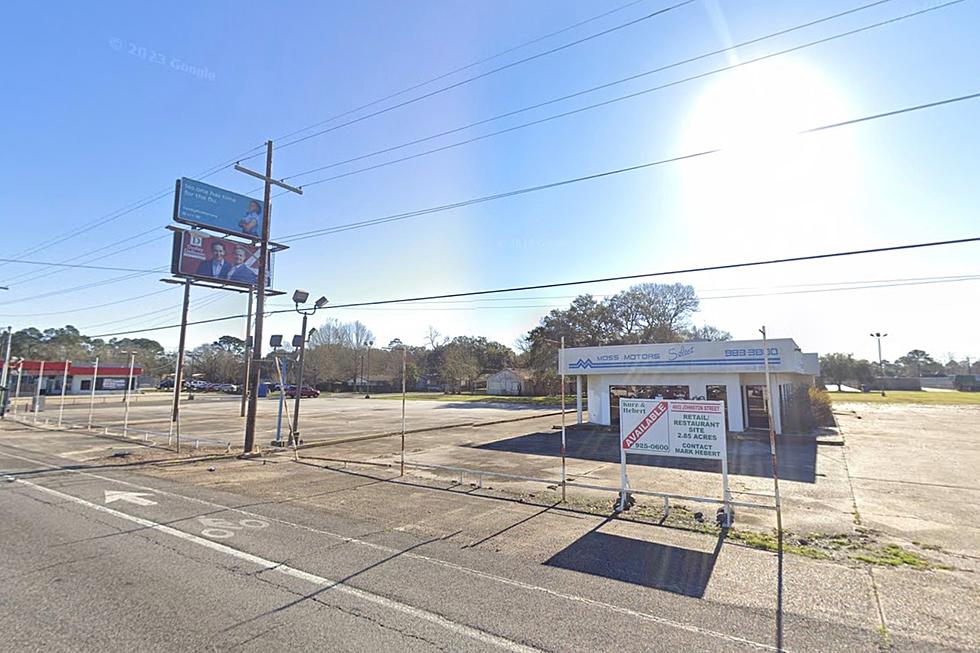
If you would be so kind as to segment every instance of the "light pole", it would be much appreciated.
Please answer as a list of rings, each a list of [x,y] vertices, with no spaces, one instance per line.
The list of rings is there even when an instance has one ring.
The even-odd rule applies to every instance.
[[[364,380],[365,384],[365,398],[370,398],[370,352],[373,345],[374,340],[369,340],[366,342],[367,348],[366,358],[367,376]]]
[[[276,436],[272,446],[283,446],[281,435],[282,418],[285,400],[285,373],[284,360],[279,354],[279,349],[282,343],[282,335],[272,335],[270,338],[270,346],[273,350],[273,357],[276,363],[277,371],[279,382],[279,394]]]
[[[10,358],[12,338],[12,326],[8,326],[6,336],[5,352],[3,356],[3,366],[0,372],[0,393],[2,393],[2,398],[0,398],[0,418],[4,417],[6,412],[9,400],[10,362]]]
[[[328,302],[327,298],[323,296],[316,300],[312,309],[302,310],[299,305],[305,303],[309,297],[309,292],[298,289],[293,292],[294,309],[303,316],[301,334],[294,337],[292,343],[294,347],[299,346],[299,352],[297,378],[293,419],[293,428],[290,437],[290,444],[296,445],[301,444],[299,428],[300,401],[302,396],[305,349],[309,335],[307,331],[307,321],[309,316],[314,314],[317,310],[324,307]]]
[[[885,375],[883,365],[881,339],[887,336],[889,334],[885,333],[874,332],[869,335],[874,338],[876,338],[879,358],[879,366],[881,377],[881,385],[880,390],[882,398],[886,396],[884,385],[885,383]]]

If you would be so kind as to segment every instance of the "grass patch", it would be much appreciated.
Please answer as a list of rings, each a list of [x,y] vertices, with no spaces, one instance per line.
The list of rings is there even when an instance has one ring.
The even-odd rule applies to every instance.
[[[907,566],[917,569],[933,568],[937,566],[917,554],[906,550],[901,546],[894,544],[889,544],[882,547],[870,548],[850,556],[851,559],[875,565],[897,567]]]
[[[773,552],[778,552],[779,548],[778,535],[774,532],[763,532],[738,530],[732,529],[728,534],[730,538],[752,548]],[[784,531],[783,546],[783,553],[797,555],[813,559],[831,559],[830,555],[824,551],[808,544],[803,544]]]
[[[879,392],[856,393],[844,392],[828,392],[833,402],[847,403],[902,404],[949,405],[980,405],[980,392],[962,392],[958,391],[946,392],[906,391],[886,391],[886,396],[882,397]]]

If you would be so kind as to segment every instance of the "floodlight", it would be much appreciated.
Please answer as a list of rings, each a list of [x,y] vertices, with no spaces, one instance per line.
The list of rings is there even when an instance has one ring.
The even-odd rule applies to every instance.
[[[283,336],[281,335],[271,335],[270,338],[270,347],[276,348],[282,346],[282,342]]]
[[[292,298],[295,304],[304,304],[307,300],[310,294],[304,290],[298,289],[294,291]]]
[[[294,335],[292,341],[292,346],[295,348],[301,347],[304,343],[303,335]]]
[[[325,296],[321,296],[315,303],[315,308],[319,309],[324,307],[328,302],[329,301]]]

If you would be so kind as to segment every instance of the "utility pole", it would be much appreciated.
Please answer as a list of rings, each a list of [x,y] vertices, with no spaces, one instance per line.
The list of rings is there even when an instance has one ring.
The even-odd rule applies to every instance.
[[[880,393],[882,397],[886,396],[884,385],[885,385],[885,377],[882,354],[881,339],[887,336],[887,333],[874,332],[870,334],[870,336],[876,338],[877,342],[881,382]]]
[[[778,544],[780,553],[782,552],[783,534],[782,526],[781,505],[778,476],[778,462],[776,444],[774,417],[771,399],[771,382],[767,335],[765,325],[760,329],[763,339],[763,346],[766,384],[764,396],[769,424],[769,433],[774,489],[774,499],[776,511]],[[725,493],[725,501],[729,502],[727,487]]]
[[[180,332],[179,336],[177,360],[174,381],[174,392],[171,421],[171,431],[176,430],[176,451],[180,453],[180,431],[179,414],[180,392],[182,388],[185,357],[186,334],[190,295],[191,279],[185,279]]]
[[[236,164],[234,169],[260,179],[264,182],[263,220],[260,247],[260,253],[256,289],[254,334],[250,365],[251,380],[249,384],[252,389],[248,397],[243,451],[245,455],[254,451],[258,391],[261,375],[264,309],[269,252],[271,206],[271,189],[273,184],[301,195],[303,191],[272,178],[273,145],[271,140],[266,142],[266,163],[264,175],[248,169]]]
[[[370,398],[370,352],[373,345],[373,340],[367,340],[367,354],[366,359],[367,373],[367,377],[365,380],[365,398]]]
[[[249,391],[250,369],[251,358],[249,354],[249,348],[251,337],[253,302],[253,291],[249,288],[248,298],[248,302],[244,354],[244,378],[241,390],[242,392],[240,411],[240,416],[244,417],[246,413],[247,396]]]

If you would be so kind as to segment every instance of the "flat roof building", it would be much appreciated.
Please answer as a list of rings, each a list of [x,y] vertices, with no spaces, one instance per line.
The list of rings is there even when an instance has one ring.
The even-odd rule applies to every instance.
[[[75,363],[63,360],[43,361],[43,378],[40,389],[46,394],[60,394],[67,366],[67,383],[65,394],[74,394],[91,393],[93,377],[96,373],[95,363]],[[110,364],[99,364],[95,378],[95,393],[125,392],[130,372],[128,364]],[[42,361],[32,360],[21,360],[14,363],[12,358],[9,384],[12,393],[19,380],[21,385],[21,397],[33,394],[36,389],[35,384],[42,371]],[[138,389],[143,370],[141,365],[136,364],[133,369],[132,390]],[[22,374],[22,378],[18,379],[18,374]],[[4,362],[0,358],[0,366]]]
[[[735,432],[770,428],[764,402],[765,370],[763,344],[762,340],[744,340],[603,346],[565,349],[563,359],[559,361],[559,371],[575,378],[579,422],[582,422],[582,379],[587,376],[589,423],[616,426],[619,422],[618,405],[621,398],[644,398],[720,400],[726,402],[727,430]],[[803,353],[793,339],[768,339],[768,354],[771,377],[775,431],[796,430],[796,414],[803,394],[813,385],[819,370],[817,353]]]

